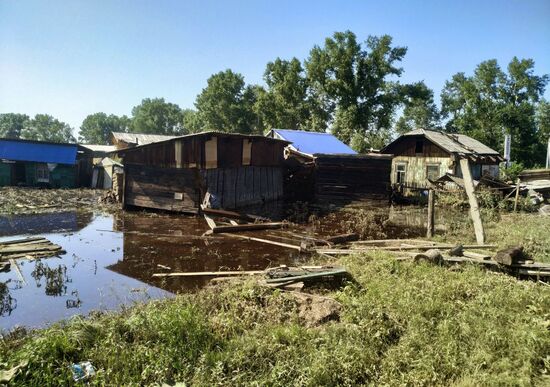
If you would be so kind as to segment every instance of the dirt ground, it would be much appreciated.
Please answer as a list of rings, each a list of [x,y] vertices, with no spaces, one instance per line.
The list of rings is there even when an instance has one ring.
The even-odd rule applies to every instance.
[[[57,212],[69,210],[99,211],[104,212],[114,212],[120,209],[120,204],[102,201],[102,199],[107,190],[81,189],[49,189],[2,187],[0,190],[0,214],[22,214],[45,213]]]

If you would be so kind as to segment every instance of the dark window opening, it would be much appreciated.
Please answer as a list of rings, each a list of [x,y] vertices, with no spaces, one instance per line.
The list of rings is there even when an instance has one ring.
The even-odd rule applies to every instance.
[[[396,167],[396,183],[398,184],[402,184],[405,182],[406,172],[406,164],[397,164]]]
[[[434,181],[438,178],[440,177],[439,165],[428,165],[426,168],[426,176],[430,181]]]
[[[415,153],[423,153],[423,142],[422,140],[418,140],[417,142],[416,140]]]

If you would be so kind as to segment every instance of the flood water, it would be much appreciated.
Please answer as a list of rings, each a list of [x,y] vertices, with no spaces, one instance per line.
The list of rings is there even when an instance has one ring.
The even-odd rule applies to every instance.
[[[308,258],[295,250],[231,237],[221,234],[203,237],[203,233],[209,229],[206,222],[200,217],[139,212],[131,212],[112,215],[95,215],[91,213],[64,212],[62,213],[0,217],[0,241],[36,235],[43,236],[67,251],[65,255],[37,260],[17,259],[22,276],[12,267],[9,272],[0,272],[0,330],[6,331],[18,326],[41,327],[76,314],[85,315],[92,311],[112,310],[134,302],[169,297],[176,293],[193,291],[209,282],[206,277],[153,277],[153,273],[234,270],[259,270],[283,264],[299,264]],[[296,210],[279,213],[299,224],[283,230],[265,230],[242,234],[296,245],[298,235],[318,238],[348,232],[355,221],[340,212],[325,214]],[[420,236],[425,233],[426,210],[421,208],[415,210],[374,206],[368,210],[378,213],[377,218],[370,219],[367,224],[379,222],[381,226],[373,229],[387,238]],[[368,237],[376,238],[378,233]]]

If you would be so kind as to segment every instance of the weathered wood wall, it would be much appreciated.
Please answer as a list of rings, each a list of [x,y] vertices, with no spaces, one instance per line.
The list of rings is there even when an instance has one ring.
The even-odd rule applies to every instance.
[[[316,198],[322,200],[340,198],[351,198],[356,199],[382,197],[388,197],[390,190],[390,182],[391,160],[391,156],[378,155],[370,157],[362,155],[358,156],[330,156],[317,156],[315,160],[315,171],[314,175],[315,183],[315,192]]]
[[[397,184],[397,164],[406,164],[405,181],[400,183],[404,186],[410,188],[427,188],[427,165],[439,165],[439,175],[438,177],[450,171],[453,173],[455,172],[455,167],[452,161],[451,157],[427,157],[405,156],[397,156],[392,159],[391,176],[391,184]]]
[[[252,205],[256,205],[275,200],[282,199],[283,195],[283,172],[282,167],[269,167],[244,166],[235,168],[227,168],[205,169],[200,172],[207,192],[211,194],[211,202],[216,206],[227,209],[232,209]]]
[[[186,212],[197,213],[199,208],[201,186],[199,170],[195,169],[186,169],[162,168],[131,164],[126,163],[124,169],[123,206],[128,205],[181,212]]]

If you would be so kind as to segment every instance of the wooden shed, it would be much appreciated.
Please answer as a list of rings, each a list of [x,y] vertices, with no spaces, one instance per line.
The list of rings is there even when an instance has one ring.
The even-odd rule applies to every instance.
[[[184,212],[196,213],[207,193],[211,207],[233,209],[281,199],[283,195],[283,173],[284,149],[288,142],[259,136],[210,132],[204,132],[179,137],[168,140],[126,149],[118,152],[124,164],[124,173],[123,204],[127,205]]]
[[[349,201],[365,199],[389,199],[390,187],[391,155],[376,153],[359,154],[330,133],[282,129],[273,129],[268,133],[269,137],[282,139],[291,142],[285,149],[285,156],[289,172],[286,181],[288,196],[300,200],[313,200],[322,202]]]
[[[473,179],[479,180],[484,174],[491,177],[498,177],[499,171],[499,164],[503,159],[498,152],[471,137],[461,134],[454,134],[431,130],[417,129],[402,135],[381,151],[393,154],[391,178],[392,184],[400,188],[409,190],[426,189],[430,184],[428,180],[433,181],[446,174],[462,178],[459,159],[468,159]]]

